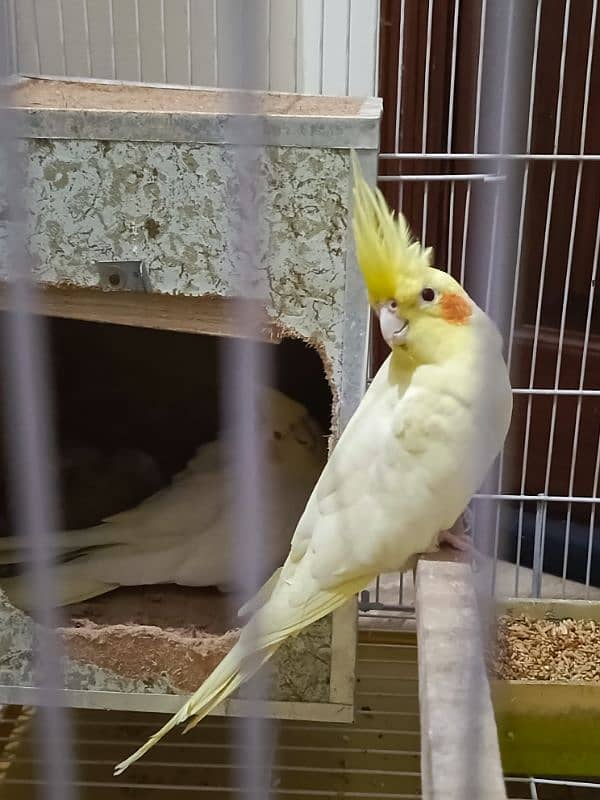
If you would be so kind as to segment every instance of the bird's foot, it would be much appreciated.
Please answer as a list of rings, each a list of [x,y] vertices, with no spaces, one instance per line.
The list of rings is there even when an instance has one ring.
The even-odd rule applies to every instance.
[[[455,549],[465,552],[472,552],[474,548],[469,536],[465,533],[460,534],[454,533],[450,530],[440,531],[439,538],[439,544],[445,542]]]
[[[438,539],[439,544],[444,542],[450,545],[452,548],[468,554],[473,558],[476,558],[477,552],[474,546],[470,535],[472,530],[473,514],[468,506],[460,516],[453,526],[449,529],[440,532]]]

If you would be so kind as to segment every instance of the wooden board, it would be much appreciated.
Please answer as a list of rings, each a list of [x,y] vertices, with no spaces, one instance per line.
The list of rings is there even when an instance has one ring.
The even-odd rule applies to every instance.
[[[417,668],[417,649],[414,634],[373,631],[360,633],[355,721],[351,724],[317,723],[285,720],[273,728],[274,748],[264,761],[273,763],[271,796],[276,799],[301,798],[322,800],[334,796],[385,798],[390,797],[417,798],[421,796],[419,743],[418,680],[407,681],[402,674],[403,665]],[[183,737],[178,729],[119,778],[112,777],[112,766],[165,721],[164,715],[81,709],[68,711],[73,737],[74,784],[81,800],[130,800],[150,797],[154,800],[173,800],[188,796],[239,797],[244,776],[241,768],[243,755],[236,724],[228,718],[209,717]],[[2,709],[0,716],[0,800],[33,800],[39,787],[39,752],[31,714],[14,707]],[[398,673],[383,685],[372,683],[373,665],[384,662],[398,665]]]
[[[280,339],[262,304],[256,301],[209,296],[190,297],[181,295],[171,295],[124,291],[106,291],[94,288],[86,289],[71,287],[44,287],[35,292],[35,312],[48,316],[141,327],[228,337],[246,337],[276,343]],[[10,311],[13,305],[10,289],[4,283],[0,288],[0,310]]]

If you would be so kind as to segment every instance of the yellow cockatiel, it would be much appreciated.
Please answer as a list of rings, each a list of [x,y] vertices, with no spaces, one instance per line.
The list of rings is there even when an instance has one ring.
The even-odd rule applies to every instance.
[[[511,389],[498,330],[451,276],[430,266],[431,252],[412,240],[406,221],[390,212],[381,193],[367,186],[354,159],[355,183],[354,231],[359,264],[383,335],[391,351],[342,434],[311,495],[296,528],[287,559],[244,610],[253,614],[234,647],[181,709],[133,755],[115,768],[118,775],[177,725],[189,719],[187,729],[195,725],[256,672],[287,639],[344,604],[383,571],[403,570],[418,554],[435,549],[465,509],[503,445],[512,411]]]

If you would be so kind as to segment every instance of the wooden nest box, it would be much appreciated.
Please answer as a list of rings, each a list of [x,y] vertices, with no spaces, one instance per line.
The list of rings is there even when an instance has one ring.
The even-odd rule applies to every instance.
[[[379,100],[258,94],[260,141],[254,142],[265,193],[259,235],[260,282],[241,286],[233,232],[240,206],[231,129],[233,93],[94,81],[19,79],[11,89],[10,112],[24,157],[25,193],[29,216],[25,239],[39,288],[39,310],[47,319],[59,445],[81,441],[88,447],[135,447],[152,441],[152,456],[164,481],[179,470],[198,443],[214,435],[220,374],[217,350],[223,337],[258,337],[272,351],[278,387],[305,404],[335,439],[356,407],[364,390],[369,309],[353,251],[351,148],[356,150],[367,180],[375,181],[380,113]],[[224,597],[215,591],[169,586],[119,590],[68,609],[61,633],[65,648],[63,703],[70,706],[173,712],[231,646],[239,623],[226,614]],[[352,719],[357,605],[352,602],[285,645],[274,661],[266,712],[273,717],[347,721]],[[31,654],[36,622],[0,594],[0,703],[35,704],[37,699]],[[93,524],[107,509],[78,508],[85,489],[74,490],[70,507],[63,480],[63,517],[67,528]],[[240,715],[250,710],[242,690],[219,712]],[[0,229],[0,281],[10,278]],[[248,307],[257,323],[251,331],[241,323],[240,306]],[[0,307],[9,308],[5,286],[0,288]],[[109,512],[129,503],[122,492]],[[0,151],[0,175],[8,167]]]

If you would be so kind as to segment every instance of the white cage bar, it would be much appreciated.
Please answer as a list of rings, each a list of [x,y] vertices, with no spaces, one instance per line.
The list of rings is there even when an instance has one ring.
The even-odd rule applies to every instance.
[[[402,125],[413,125],[413,119],[400,119],[406,80],[404,55],[411,42],[406,39],[409,3],[400,3],[398,77],[393,148],[380,152],[380,185],[398,184],[400,208],[408,186],[421,186],[421,234],[427,230],[430,186],[438,184],[449,188],[449,213],[446,221],[447,269],[464,281],[473,271],[465,256],[472,236],[472,187],[504,180],[503,168],[521,164],[522,174],[517,254],[508,271],[513,274],[510,323],[506,333],[508,362],[515,374],[515,353],[519,345],[517,312],[532,255],[523,253],[524,241],[529,233],[528,202],[532,184],[532,169],[547,166],[551,173],[546,203],[543,239],[535,255],[542,264],[534,304],[531,363],[525,382],[513,382],[515,399],[525,400],[525,434],[521,452],[520,482],[509,487],[501,477],[508,467],[504,453],[500,460],[500,481],[496,491],[481,492],[473,501],[498,501],[496,541],[502,524],[501,508],[514,504],[518,507],[516,559],[512,567],[504,561],[499,594],[542,594],[546,596],[600,597],[599,584],[591,585],[592,566],[597,563],[592,548],[598,538],[597,521],[600,424],[595,424],[596,456],[588,491],[582,491],[575,481],[581,448],[581,427],[585,406],[600,397],[597,371],[590,375],[589,356],[599,348],[591,328],[597,314],[596,287],[600,218],[598,206],[592,265],[589,278],[582,335],[576,342],[582,354],[571,386],[563,378],[566,355],[566,342],[575,340],[567,324],[573,271],[582,234],[578,228],[582,183],[600,161],[600,155],[589,148],[588,121],[591,103],[594,44],[597,34],[597,0],[587,3],[586,31],[569,26],[576,9],[566,0],[560,22],[560,52],[554,97],[551,152],[545,152],[533,141],[535,116],[540,104],[539,53],[548,36],[547,27],[542,30],[543,0],[536,2],[532,38],[526,131],[522,151],[491,151],[480,148],[481,87],[485,42],[485,21],[491,7],[484,1],[477,35],[476,85],[473,103],[472,151],[464,148],[464,140],[455,148],[454,125],[456,120],[458,21],[468,3],[457,0],[454,6],[449,80],[447,85],[448,121],[446,149],[428,147],[427,136],[429,117],[436,107],[431,105],[428,69],[433,15],[446,13],[432,0],[428,0],[420,21],[426,43],[421,55],[423,106],[420,148],[400,148]],[[556,360],[545,384],[541,380],[537,361],[542,343],[544,310],[549,299],[545,286],[549,250],[559,219],[564,219],[555,189],[559,169],[575,169],[575,185],[568,199],[569,236],[562,277],[563,294],[556,326]],[[543,574],[539,557],[532,567],[540,574],[523,579],[522,555],[524,510],[527,505],[559,507],[565,504],[561,567],[553,575]],[[531,484],[531,428],[536,398],[551,400],[543,479],[534,492],[526,490]],[[568,580],[567,564],[570,558],[572,509],[589,507],[584,576],[577,585]],[[362,609],[410,611],[413,605],[412,576],[405,576],[404,586],[408,591],[399,604],[394,598],[393,581],[386,578],[387,590],[382,593],[379,581],[372,589],[372,597],[363,596]],[[570,90],[583,93],[577,148],[566,150],[562,140],[566,80]],[[566,425],[561,403],[575,401],[571,453],[556,450],[557,425]],[[585,68],[578,86],[566,73],[567,51],[580,46],[583,35]],[[563,491],[557,492],[551,479],[558,458],[569,463],[569,477]],[[537,534],[546,539],[546,514]],[[456,232],[462,223],[463,236],[457,247]],[[466,187],[458,201],[457,187]]]

